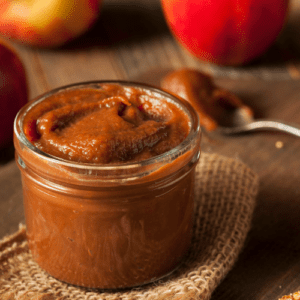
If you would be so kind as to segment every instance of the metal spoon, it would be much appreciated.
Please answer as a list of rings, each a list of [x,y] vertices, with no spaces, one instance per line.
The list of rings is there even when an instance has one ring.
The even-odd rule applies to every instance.
[[[222,125],[217,128],[216,132],[225,135],[239,134],[241,133],[257,131],[278,131],[287,133],[295,136],[300,137],[300,125],[284,123],[280,121],[274,120],[270,120],[266,119],[266,120],[261,119],[255,120],[245,112],[244,108],[236,108],[225,113],[220,123]]]

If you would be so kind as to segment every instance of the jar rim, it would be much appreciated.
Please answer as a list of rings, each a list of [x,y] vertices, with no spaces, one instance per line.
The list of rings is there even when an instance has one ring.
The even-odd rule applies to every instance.
[[[195,140],[196,136],[201,134],[201,130],[200,126],[199,117],[194,108],[187,101],[180,99],[169,93],[156,87],[147,84],[130,81],[116,80],[98,80],[92,81],[80,82],[62,86],[51,90],[37,97],[23,107],[18,113],[15,118],[14,125],[14,132],[19,141],[32,151],[37,155],[50,162],[59,164],[68,167],[80,169],[101,170],[101,171],[134,169],[140,167],[145,167],[150,165],[164,162],[177,157],[186,152],[190,145]],[[168,151],[156,156],[143,160],[135,162],[129,162],[113,164],[99,164],[70,161],[59,157],[53,156],[39,149],[28,140],[23,129],[23,121],[26,114],[30,109],[47,98],[57,93],[68,90],[93,87],[94,88],[99,88],[105,84],[117,84],[126,87],[132,87],[141,89],[162,96],[168,101],[170,101],[181,108],[186,113],[189,118],[190,130],[187,136],[180,144]]]

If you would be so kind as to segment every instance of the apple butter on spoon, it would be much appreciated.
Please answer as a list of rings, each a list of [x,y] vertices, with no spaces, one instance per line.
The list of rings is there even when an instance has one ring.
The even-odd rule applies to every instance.
[[[165,90],[179,96],[192,104],[198,113],[200,118],[200,124],[209,131],[214,131],[226,135],[263,130],[271,130],[280,131],[300,137],[300,126],[295,124],[289,124],[274,120],[254,120],[253,116],[253,112],[251,108],[243,104],[240,99],[228,90],[217,87],[210,76],[198,71],[189,69],[182,69],[168,74],[161,80],[161,87]]]
[[[213,79],[209,76],[196,70],[190,69],[180,69],[166,75],[161,82],[161,87],[165,90],[186,100],[195,108],[200,118],[200,123],[206,130],[211,131],[215,130],[219,127],[220,123],[227,122],[224,120],[224,110],[232,111],[235,109],[241,110],[246,116],[251,117],[253,114],[252,109],[243,104],[240,99],[228,90],[220,88],[214,84]]]

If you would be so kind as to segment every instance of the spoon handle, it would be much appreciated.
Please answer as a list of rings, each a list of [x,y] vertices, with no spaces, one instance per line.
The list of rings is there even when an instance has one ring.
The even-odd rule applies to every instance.
[[[279,121],[273,120],[258,120],[251,122],[241,126],[233,127],[220,127],[218,131],[222,134],[228,134],[226,135],[235,134],[246,132],[259,131],[271,130],[274,131],[279,131],[287,133],[295,136],[300,137],[300,125],[291,124],[283,123]]]

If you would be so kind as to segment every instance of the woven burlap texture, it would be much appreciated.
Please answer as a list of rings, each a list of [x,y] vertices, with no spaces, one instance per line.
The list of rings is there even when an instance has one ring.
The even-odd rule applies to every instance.
[[[3,239],[0,243],[0,300],[63,300],[67,299],[82,300],[145,300],[164,299],[168,300],[201,299],[209,299],[213,291],[230,270],[237,259],[251,225],[252,216],[255,205],[255,200],[258,188],[258,178],[252,170],[239,161],[214,154],[202,153],[201,158],[196,170],[195,220],[192,245],[189,254],[179,268],[168,277],[158,282],[135,289],[113,292],[101,291],[93,289],[87,289],[76,287],[60,282],[41,270],[31,257],[26,239],[25,227],[21,225],[18,232]]]

